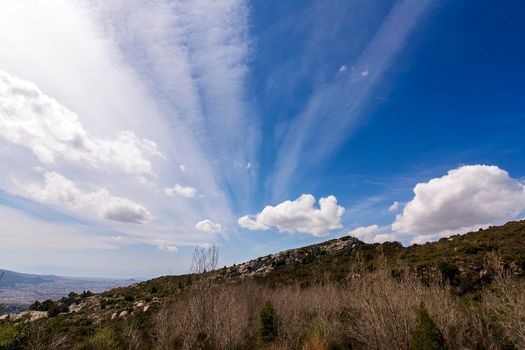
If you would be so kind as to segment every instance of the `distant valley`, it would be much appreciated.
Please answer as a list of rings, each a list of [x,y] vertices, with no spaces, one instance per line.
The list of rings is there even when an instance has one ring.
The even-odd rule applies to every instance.
[[[28,305],[37,300],[41,301],[49,299],[55,300],[59,299],[73,291],[78,293],[89,290],[96,293],[101,292],[115,288],[129,285],[136,282],[136,280],[130,279],[123,280],[113,279],[73,277],[68,277],[52,275],[44,275],[21,273],[7,270],[0,270],[0,275],[3,271],[3,276],[0,281],[0,302],[8,306],[3,312],[5,312],[24,305]]]

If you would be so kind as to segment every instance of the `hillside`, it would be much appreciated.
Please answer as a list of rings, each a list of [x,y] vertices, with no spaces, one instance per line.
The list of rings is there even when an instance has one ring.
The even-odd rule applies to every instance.
[[[491,300],[493,279],[498,277],[498,269],[494,269],[494,258],[498,259],[508,278],[520,283],[525,265],[525,220],[466,234],[449,237],[436,242],[405,247],[398,243],[366,244],[352,237],[345,237],[305,247],[289,250],[199,275],[166,276],[97,294],[72,294],[54,303],[34,304],[31,311],[6,317],[18,324],[27,319],[39,324],[49,334],[65,336],[70,345],[97,336],[99,330],[108,327],[119,334],[129,331],[131,326],[141,340],[142,348],[149,348],[159,336],[154,333],[163,318],[166,324],[175,315],[182,319],[186,311],[191,315],[201,309],[195,305],[222,300],[218,309],[233,301],[228,312],[242,304],[246,298],[257,298],[246,305],[261,305],[265,298],[280,304],[279,293],[297,293],[297,299],[314,297],[310,293],[326,289],[323,293],[337,293],[326,307],[334,307],[343,295],[333,290],[347,289],[358,296],[372,295],[380,290],[388,295],[408,293],[402,303],[410,303],[404,310],[415,310],[417,300],[424,301],[430,289],[432,297],[449,298],[450,305],[467,301],[481,304],[485,300]],[[431,313],[438,312],[433,308],[443,301],[429,304]],[[361,294],[378,283],[383,287]],[[366,341],[352,338],[347,340],[359,344]],[[412,302],[408,296],[413,289],[416,293]],[[408,325],[416,321],[414,317],[408,315]],[[444,283],[438,281],[435,276],[442,276]],[[173,307],[177,310],[165,313]],[[286,299],[288,303],[299,302]],[[257,312],[245,310],[241,313]]]

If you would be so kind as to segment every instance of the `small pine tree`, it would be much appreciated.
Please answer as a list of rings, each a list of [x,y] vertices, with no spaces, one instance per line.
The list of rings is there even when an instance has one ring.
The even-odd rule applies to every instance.
[[[278,319],[275,310],[271,301],[267,301],[262,308],[260,312],[260,322],[258,332],[258,338],[260,342],[264,343],[268,343],[273,341],[277,338],[278,334]]]
[[[430,316],[424,304],[421,303],[417,312],[417,324],[412,333],[412,350],[445,350],[446,348],[443,335]]]

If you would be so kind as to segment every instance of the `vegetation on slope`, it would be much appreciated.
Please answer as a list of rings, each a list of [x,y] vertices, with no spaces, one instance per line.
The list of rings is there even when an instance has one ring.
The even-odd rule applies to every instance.
[[[199,250],[195,256],[193,274],[180,276],[168,276],[95,295],[72,295],[54,303],[52,318],[28,312],[14,321],[3,320],[0,326],[0,349],[70,349],[251,349],[255,348],[292,349],[415,349],[433,343],[437,348],[460,349],[525,349],[525,303],[523,274],[525,251],[525,222],[512,222],[505,225],[406,248],[397,243],[367,244],[349,237],[267,256],[243,264],[216,270],[217,252]]]

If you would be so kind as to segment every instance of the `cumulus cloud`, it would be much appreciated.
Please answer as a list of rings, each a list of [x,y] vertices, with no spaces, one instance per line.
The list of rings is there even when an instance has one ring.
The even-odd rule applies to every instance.
[[[0,136],[10,142],[31,150],[39,160],[45,163],[53,163],[59,158],[91,165],[95,167],[116,168],[127,173],[140,174],[152,174],[152,168],[151,157],[161,155],[155,142],[145,139],[140,139],[131,131],[120,130],[113,139],[104,139],[93,136],[85,129],[75,113],[41,91],[34,83],[17,78],[0,70]]]
[[[357,227],[349,232],[349,234],[361,240],[365,241],[369,241],[373,238],[375,233],[379,230],[379,226],[375,224],[374,225]]]
[[[280,232],[297,232],[308,233],[317,236],[321,236],[326,235],[329,231],[342,228],[341,218],[345,210],[343,207],[337,205],[337,200],[335,196],[330,196],[319,199],[319,209],[314,207],[316,200],[311,194],[304,194],[293,201],[287,200],[275,206],[267,206],[258,214],[254,217],[244,216],[238,219],[238,223],[241,227],[253,230],[267,230],[273,227],[277,228]]]
[[[390,207],[389,207],[388,211],[391,212],[396,212],[399,208],[399,202],[395,201],[395,203],[394,201]]]
[[[369,226],[363,227],[358,227],[350,231],[348,234],[357,238],[367,243],[381,243],[387,241],[395,241],[395,235],[388,231],[388,227],[381,227],[375,224]]]
[[[210,233],[217,233],[222,231],[222,225],[218,223],[214,223],[212,220],[208,219],[204,219],[206,220],[199,221],[195,226],[195,228],[203,232]]]
[[[435,178],[425,183],[418,183],[414,189],[414,197],[404,208],[403,212],[397,216],[391,227],[393,232],[400,234],[407,234],[413,237],[413,242],[421,242],[436,238],[464,232],[486,226],[517,218],[525,209],[525,185],[518,180],[510,177],[508,173],[496,166],[476,165],[468,165],[451,170],[444,176],[440,178]]]
[[[153,216],[145,207],[128,199],[112,195],[110,192],[103,188],[90,192],[79,188],[74,182],[55,172],[45,172],[45,184],[32,184],[24,185],[20,194],[28,198],[42,203],[56,205],[61,205],[77,211],[82,210],[88,210],[105,219],[121,222],[143,224],[152,220]]]
[[[165,188],[164,190],[166,195],[173,196],[182,196],[188,198],[192,198],[196,196],[197,190],[196,188],[188,186],[183,186],[179,184],[177,184],[174,186],[169,188]]]

